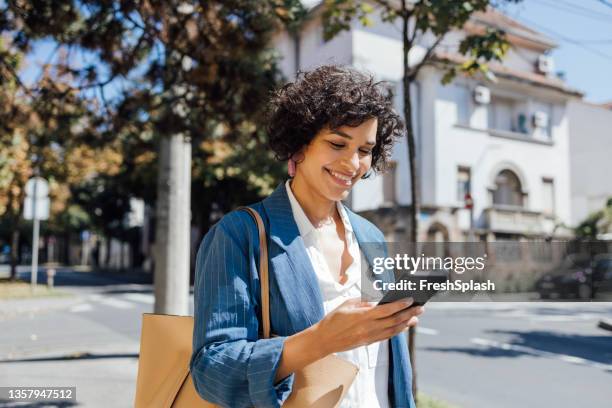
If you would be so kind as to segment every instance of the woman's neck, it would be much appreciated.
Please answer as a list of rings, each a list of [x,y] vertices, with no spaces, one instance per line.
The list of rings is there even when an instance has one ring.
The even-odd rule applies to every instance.
[[[327,223],[332,219],[335,221],[338,217],[336,202],[325,198],[318,192],[313,190],[296,175],[290,182],[291,191],[300,205],[306,215],[315,228],[316,228],[325,223]]]

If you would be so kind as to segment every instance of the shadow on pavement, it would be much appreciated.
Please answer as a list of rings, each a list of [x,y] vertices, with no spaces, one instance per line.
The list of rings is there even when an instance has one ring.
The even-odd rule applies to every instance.
[[[54,287],[81,286],[105,286],[123,284],[151,284],[153,281],[153,274],[147,273],[141,273],[125,272],[127,273],[98,271],[82,272],[58,269],[54,278]],[[37,277],[37,282],[44,285],[47,284],[47,276],[46,271],[39,270]],[[18,275],[19,279],[29,282],[31,277],[31,272],[23,272]]]
[[[488,330],[487,333],[498,335],[513,336],[509,339],[500,340],[499,336],[489,344],[485,343],[479,346],[469,347],[425,347],[424,350],[452,353],[461,353],[476,357],[493,358],[505,357],[510,358],[525,356],[545,357],[549,353],[561,356],[568,356],[606,365],[612,367],[612,336],[606,335],[586,335],[566,334],[548,331],[526,331]],[[607,372],[612,373],[612,368],[607,368]]]
[[[98,293],[103,294],[110,294],[108,295],[117,294],[135,293],[140,294],[151,294],[153,293],[153,289],[146,289],[130,288],[127,288],[123,289],[114,289],[104,290]]]
[[[476,357],[494,358],[503,357],[509,358],[512,357],[518,357],[526,355],[538,356],[536,352],[531,353],[526,351],[513,350],[492,346],[487,347],[489,348],[477,347],[425,347],[424,350],[430,351],[454,353],[461,353]]]
[[[90,360],[105,359],[128,358],[138,358],[140,354],[134,353],[125,353],[103,354],[80,353],[78,354],[74,354],[52,357],[41,357],[17,359],[10,359],[0,360],[0,364],[5,363],[14,363],[37,362],[68,361],[77,360]]]
[[[48,401],[30,402],[28,403],[12,401],[10,400],[0,399],[0,407],[5,408],[42,408],[55,408],[74,407],[79,405],[78,403],[65,401],[60,402],[58,401]]]
[[[488,330],[487,333],[506,335],[512,336],[511,340],[506,342],[511,344],[551,353],[568,355],[604,364],[612,364],[612,336],[608,335],[589,335],[567,334],[557,332],[545,331],[532,331]]]

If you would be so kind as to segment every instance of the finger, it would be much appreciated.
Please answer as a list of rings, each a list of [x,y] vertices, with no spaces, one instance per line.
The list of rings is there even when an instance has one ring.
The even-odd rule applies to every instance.
[[[374,318],[385,318],[411,306],[415,300],[411,298],[401,300],[385,304],[379,305],[373,308],[372,312]]]
[[[383,319],[379,319],[378,321],[384,329],[397,325],[404,323],[406,324],[413,316],[417,316],[421,314],[421,307],[412,307],[399,311],[394,314]]]
[[[410,327],[414,326],[418,324],[418,317],[412,316],[409,321],[394,325],[378,332],[375,336],[373,336],[368,344],[388,339],[404,331]]]
[[[352,306],[350,307],[357,308],[368,308],[368,309],[373,307],[377,305],[373,302],[363,301],[361,297],[354,297],[356,298],[351,298],[344,302],[343,301],[343,305]]]

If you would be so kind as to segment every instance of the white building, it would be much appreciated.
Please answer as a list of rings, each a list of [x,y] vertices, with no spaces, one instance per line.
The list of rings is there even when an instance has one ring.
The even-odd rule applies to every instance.
[[[554,75],[552,60],[545,55],[557,45],[541,34],[495,11],[476,15],[463,31],[449,33],[436,50],[437,63],[425,66],[420,73],[414,90],[415,122],[421,186],[420,240],[430,239],[460,241],[465,239],[470,230],[470,213],[464,207],[465,194],[470,193],[474,202],[474,228],[480,239],[540,238],[567,234],[567,230],[558,226],[571,224],[569,133],[567,114],[568,101],[582,97],[580,93],[567,87],[565,83]],[[327,63],[352,65],[394,85],[398,111],[402,111],[401,79],[402,75],[402,47],[400,27],[378,21],[371,27],[364,27],[356,20],[349,31],[345,31],[326,44],[323,40],[320,7],[314,7],[310,20],[296,37],[280,32],[274,41],[283,58],[281,67],[288,78],[293,78],[297,69],[307,70]],[[406,145],[404,140],[394,148],[395,171],[362,181],[355,186],[349,202],[353,209],[375,220],[388,236],[403,234],[411,199]],[[483,26],[503,27],[512,46],[503,64],[489,64],[497,80],[494,84],[482,77],[471,78],[460,76],[447,86],[440,84],[444,71],[440,61],[462,62],[463,58],[457,51],[459,39]],[[409,57],[416,62],[425,48],[419,47]]]
[[[569,105],[568,113],[569,115],[570,137],[572,225],[576,226],[590,214],[604,208],[608,199],[612,198],[612,106],[608,107],[581,101],[572,101]]]

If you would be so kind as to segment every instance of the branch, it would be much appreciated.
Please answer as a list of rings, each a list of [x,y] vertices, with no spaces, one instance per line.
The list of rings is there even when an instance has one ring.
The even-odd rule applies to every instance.
[[[0,59],[0,64],[4,65],[6,68],[8,70],[15,80],[20,89],[24,90],[27,95],[32,96],[32,93],[31,89],[26,86],[22,81],[18,74],[14,69],[9,63],[5,63],[3,59]]]
[[[109,114],[110,112],[109,105],[107,99],[105,95],[104,86],[99,86],[99,90],[101,99],[103,103],[106,113]]]
[[[445,34],[441,34],[435,41],[427,50],[421,62],[414,67],[411,71],[409,75],[411,79],[417,78],[416,77],[421,68],[427,63],[431,56],[434,50],[439,44],[443,39],[445,36]]]
[[[417,21],[415,20],[413,33],[412,34],[409,39],[410,44],[413,45],[416,40],[418,30],[417,29]],[[409,13],[411,14],[407,17],[410,18],[412,13]]]
[[[96,87],[103,87],[109,84],[110,83],[120,75],[118,74],[113,74],[115,75],[110,75],[106,80],[99,82],[92,83],[83,85],[79,85],[73,89],[80,91]]]
[[[387,9],[388,10],[392,10],[396,12],[400,12],[400,10],[396,9],[389,1],[385,0],[374,0],[375,3]]]

